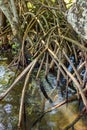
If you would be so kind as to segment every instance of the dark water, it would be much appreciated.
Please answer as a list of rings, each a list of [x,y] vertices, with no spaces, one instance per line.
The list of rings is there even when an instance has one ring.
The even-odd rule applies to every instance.
[[[48,102],[50,101],[44,100],[44,96],[42,95],[38,85],[35,80],[35,78],[33,74],[32,73],[32,78],[27,87],[26,93],[25,96],[25,112],[23,116],[24,117],[22,121],[22,128],[19,130],[30,130],[30,127],[31,129],[32,130],[65,130],[63,129],[67,126],[78,116],[79,112],[79,107],[78,102],[75,101],[75,102],[63,106],[46,114],[32,129],[31,127],[32,125],[35,120],[39,117],[43,110],[43,109],[46,110],[51,107],[53,106]],[[17,123],[18,125],[18,118],[20,102],[21,94],[23,86],[23,81],[20,81],[14,88],[5,98],[4,100],[0,101],[0,130],[18,130]],[[7,60],[5,60],[0,62],[0,94],[7,90],[9,82],[15,75],[15,73],[11,70],[6,68],[8,63]],[[48,92],[50,96],[54,101],[54,105],[59,103],[64,100],[63,99],[60,88],[60,86],[57,91],[56,86],[56,78],[52,75],[50,73],[49,77],[48,77],[53,87],[53,89],[52,89],[43,77],[44,76],[41,76],[41,80],[43,81],[46,91]],[[77,122],[74,126],[74,130],[87,130],[87,117],[85,116]],[[55,94],[55,99],[53,99],[53,98]],[[68,129],[71,130],[73,129]]]

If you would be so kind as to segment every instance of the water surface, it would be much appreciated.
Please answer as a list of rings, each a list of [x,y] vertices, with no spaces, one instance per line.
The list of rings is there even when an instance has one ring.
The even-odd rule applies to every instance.
[[[78,115],[80,111],[79,108],[79,103],[76,101],[71,103],[67,105],[63,105],[63,106],[46,114],[33,128],[31,128],[32,125],[35,120],[39,117],[43,110],[45,110],[52,106],[53,105],[48,102],[50,101],[44,100],[43,94],[41,94],[41,91],[37,83],[36,82],[34,75],[32,73],[32,77],[27,87],[25,98],[25,112],[23,116],[24,117],[22,123],[22,129],[19,130],[30,130],[30,127],[31,129],[32,130],[62,130],[72,122]],[[18,125],[18,118],[20,102],[21,94],[23,86],[23,80],[21,80],[14,88],[5,98],[4,100],[0,101],[0,130],[18,130],[17,123]],[[6,91],[10,82],[15,75],[15,72],[14,72],[10,69],[7,68],[8,62],[4,60],[3,62],[0,62],[0,94],[1,94]],[[62,96],[60,87],[59,86],[57,90],[56,87],[56,77],[51,74],[49,74],[49,80],[53,87],[52,89],[49,84],[46,81],[43,76],[41,76],[41,80],[43,81],[45,89],[52,99],[53,99],[54,95],[56,96],[54,104],[57,104],[64,100],[64,99]],[[85,116],[77,122],[74,126],[74,130],[87,130],[87,117]],[[45,101],[45,105],[44,103]],[[72,130],[71,128],[70,130]],[[51,92],[53,93],[50,93]]]

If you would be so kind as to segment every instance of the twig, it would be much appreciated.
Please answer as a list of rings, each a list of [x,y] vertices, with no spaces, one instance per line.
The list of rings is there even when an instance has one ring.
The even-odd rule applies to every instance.
[[[14,20],[17,24],[18,22],[18,16],[17,9],[16,9],[14,0],[10,0],[12,11],[12,12],[14,16]]]
[[[76,99],[77,99],[74,95],[73,97],[58,104],[50,108],[49,108],[38,117],[34,122],[31,127],[31,128],[35,126],[38,121],[40,121],[43,116],[49,112],[50,112],[55,109],[60,107],[68,102],[70,102]]]
[[[85,66],[86,62],[85,61],[78,67],[77,71],[80,72],[83,67]],[[69,83],[73,80],[70,78],[69,81]],[[75,76],[75,73],[73,73],[73,76]]]
[[[58,104],[50,108],[49,108],[38,117],[34,122],[31,127],[31,128],[35,126],[38,121],[40,121],[43,116],[49,112],[50,112],[60,107],[68,102],[68,103],[74,101],[78,99],[78,94],[75,94],[75,95],[71,97],[66,100],[65,100]],[[87,90],[87,88],[84,88],[83,91],[84,94]],[[85,108],[85,107],[84,106],[84,108]]]
[[[39,57],[37,57],[24,69],[20,75],[19,73],[19,75],[12,84],[6,91],[5,93],[4,91],[4,93],[0,95],[0,100],[2,100],[13,88],[16,84],[17,82],[18,84],[18,82],[29,70],[36,60],[41,57],[41,55],[45,52],[47,48],[46,48],[37,56]]]
[[[69,62],[73,69],[75,73],[75,74],[77,77],[81,85],[82,85],[82,80],[78,72],[73,64],[70,60],[68,56],[67,55],[63,49],[63,53],[67,60]]]
[[[79,42],[72,39],[68,37],[66,37],[62,35],[60,37],[72,43],[77,46],[81,49],[85,51],[86,52],[87,52],[87,48],[80,44]]]
[[[19,118],[18,126],[20,129],[21,125],[22,119],[23,110],[24,98],[27,85],[28,81],[29,81],[30,75],[34,67],[37,62],[38,59],[36,59],[32,65],[26,77],[24,85],[22,92],[21,101],[20,105]]]
[[[84,115],[86,111],[86,110],[87,109],[83,108],[82,112],[78,115],[74,121],[66,127],[65,126],[64,130],[67,130],[73,127],[74,127],[74,126]]]
[[[36,77],[37,80],[39,75],[39,74],[41,70],[42,66],[44,62],[45,56],[45,52],[44,55],[40,64]]]
[[[24,70],[24,72],[23,70],[21,74],[19,74],[19,75],[12,84],[6,91],[5,93],[4,91],[4,93],[0,95],[0,100],[2,100],[13,88],[17,83],[28,71],[32,65],[35,60],[31,62]]]
[[[68,70],[64,64],[60,61],[59,60],[55,54],[51,51],[52,50],[48,48],[49,53],[50,53],[59,64],[61,67],[62,65],[62,67],[66,73],[72,80],[75,84],[75,88],[78,89],[81,95],[83,102],[87,109],[87,100],[84,94],[83,93],[81,86],[77,80],[75,78]]]

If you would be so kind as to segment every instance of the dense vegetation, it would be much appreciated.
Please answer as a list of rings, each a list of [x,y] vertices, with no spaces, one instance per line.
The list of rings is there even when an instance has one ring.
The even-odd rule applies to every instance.
[[[43,69],[45,73],[44,78],[45,76],[46,80],[49,72],[54,73],[56,74],[57,80],[57,84],[58,86],[61,81],[60,80],[61,77],[67,80],[65,85],[66,91],[66,97],[65,101],[47,111],[45,112],[47,112],[59,106],[77,98],[78,100],[82,99],[84,106],[82,110],[84,113],[87,108],[86,91],[87,87],[86,82],[86,78],[87,62],[86,64],[87,57],[86,59],[87,48],[86,48],[83,40],[79,37],[68,23],[65,16],[65,12],[67,11],[67,7],[64,1],[62,0],[31,0],[33,1],[22,0],[16,1],[18,0],[10,0],[8,3],[8,0],[2,1],[4,0],[0,0],[0,19],[1,17],[0,24],[0,38],[1,42],[0,43],[0,48],[2,52],[3,52],[10,49],[10,53],[14,56],[13,57],[12,61],[9,67],[15,66],[22,71],[15,79],[14,81],[9,88],[4,94],[0,95],[0,100],[2,100],[14,87],[19,80],[25,75],[25,79],[22,94],[20,106],[19,121],[19,127],[21,121],[23,106],[25,92],[27,84],[29,81],[32,71],[37,68],[36,77],[37,81],[40,77],[38,76]],[[73,87],[76,91],[75,95],[69,98],[68,95],[68,86],[69,86]],[[69,71],[68,67],[69,65],[72,67],[72,71]],[[74,57],[74,61],[72,62],[70,58]],[[84,72],[83,76],[81,75],[82,69]]]

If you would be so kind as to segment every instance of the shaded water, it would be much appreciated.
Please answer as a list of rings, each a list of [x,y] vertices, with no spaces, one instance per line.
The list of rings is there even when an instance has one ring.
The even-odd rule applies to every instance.
[[[68,125],[78,116],[79,112],[78,102],[75,101],[75,102],[63,106],[46,114],[31,130],[62,130]],[[32,75],[32,77],[31,81],[27,87],[26,93],[25,108],[25,113],[24,118],[22,124],[22,129],[20,130],[30,130],[30,128],[33,122],[36,120],[43,110],[44,108],[45,110],[50,107],[51,107],[51,104],[46,100],[44,105],[43,95],[42,95],[38,85],[35,80],[34,75]],[[0,130],[18,130],[17,124],[18,122],[19,107],[20,103],[21,93],[23,87],[23,83],[21,80],[14,88],[5,98],[3,101],[0,101]],[[6,67],[8,63],[7,61],[2,61],[4,62],[0,62],[0,94],[4,92],[7,88],[10,80],[14,77],[15,73],[8,69]],[[54,96],[52,95],[57,95],[56,96],[54,104],[60,103],[63,99],[60,88],[59,86],[58,90],[54,88],[56,88],[56,78],[52,75],[50,73],[49,78],[49,79],[54,89],[54,90],[52,89],[43,77],[42,76],[42,80],[46,89],[49,94],[51,90],[52,92],[53,90],[52,94],[49,95],[52,97]],[[87,130],[87,117],[85,116],[76,123],[74,127],[75,129],[73,130]],[[71,130],[73,129],[68,129]]]

